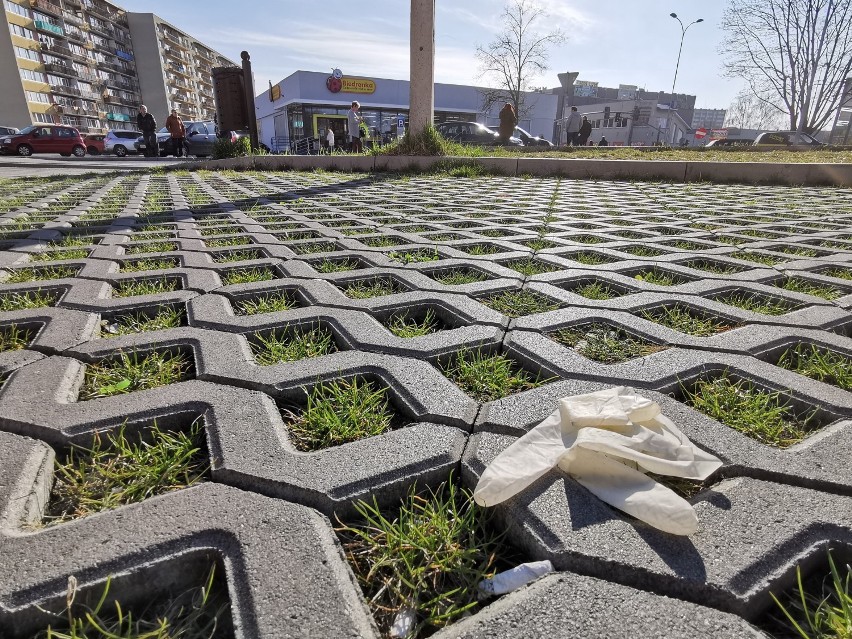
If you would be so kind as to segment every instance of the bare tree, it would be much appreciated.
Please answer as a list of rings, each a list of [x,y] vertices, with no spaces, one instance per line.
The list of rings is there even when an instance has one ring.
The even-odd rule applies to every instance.
[[[728,32],[720,51],[725,55],[726,76],[745,78],[756,98],[781,109],[788,116],[790,129],[810,133],[821,129],[827,124],[839,105],[844,79],[852,73],[852,0],[730,0],[722,21],[722,28]]]
[[[565,36],[558,28],[544,33],[537,30],[538,23],[548,14],[532,0],[511,0],[504,8],[502,16],[503,28],[494,40],[486,46],[478,45],[475,54],[480,66],[480,77],[496,83],[496,88],[483,90],[483,109],[487,112],[496,102],[505,101],[512,103],[519,118],[527,112],[524,106],[524,92],[530,87],[530,83],[548,69],[549,47],[564,42]]]
[[[744,129],[770,130],[784,127],[785,113],[766,99],[756,95],[749,89],[745,89],[739,92],[727,110],[725,125],[729,127],[736,127]]]

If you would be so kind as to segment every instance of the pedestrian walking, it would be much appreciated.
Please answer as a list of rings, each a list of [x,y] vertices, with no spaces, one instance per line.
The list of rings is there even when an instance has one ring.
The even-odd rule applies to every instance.
[[[186,131],[185,126],[176,109],[172,109],[170,116],[167,118],[165,126],[171,137],[172,149],[175,157],[182,157],[184,154]]]
[[[156,120],[152,114],[148,112],[147,108],[144,104],[140,106],[137,116],[137,127],[142,133],[143,139],[145,146],[145,157],[159,157],[159,151],[156,132],[157,126]]]
[[[578,134],[578,146],[586,146],[588,140],[592,132],[592,127],[591,123],[586,116],[582,116],[582,122]]]
[[[363,146],[361,140],[362,132],[360,128],[360,124],[363,118],[359,113],[360,105],[359,101],[352,101],[350,109],[347,114],[348,120],[348,132],[351,138],[351,151],[354,153],[359,153],[363,151]]]
[[[509,143],[509,139],[513,134],[518,121],[516,113],[512,104],[507,102],[501,110],[499,114],[499,122],[498,136],[501,144],[505,145]]]
[[[327,127],[327,132],[326,137],[329,154],[333,151],[335,146],[335,136],[334,131],[330,123]]]
[[[566,120],[565,129],[567,134],[566,145],[578,145],[579,132],[581,125],[581,117],[577,110],[576,106],[571,106],[571,112]]]

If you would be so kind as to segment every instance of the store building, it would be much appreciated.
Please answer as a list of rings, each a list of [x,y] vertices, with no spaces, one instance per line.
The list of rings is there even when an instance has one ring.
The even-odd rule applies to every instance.
[[[337,79],[328,73],[297,71],[257,97],[255,101],[260,140],[274,150],[282,149],[293,141],[311,137],[324,139],[329,126],[334,130],[338,144],[345,139],[346,115],[354,99],[361,103],[361,113],[370,129],[370,135],[374,142],[386,142],[396,137],[408,125],[409,81],[345,75]],[[448,121],[475,121],[491,126],[499,123],[498,113],[502,103],[483,113],[483,92],[478,87],[436,83],[434,87],[435,97],[435,124]],[[522,114],[518,125],[534,134],[550,139],[557,107],[557,96],[548,92],[530,92],[525,95],[526,112]]]
[[[187,118],[210,117],[216,112],[212,97],[212,66],[234,64],[152,14],[130,14],[115,3],[99,0],[4,0],[5,29],[0,29],[0,125],[22,128],[34,123],[61,123],[76,127],[83,133],[104,131],[108,129],[134,129],[138,106],[145,103],[158,120],[163,121],[174,106]]]

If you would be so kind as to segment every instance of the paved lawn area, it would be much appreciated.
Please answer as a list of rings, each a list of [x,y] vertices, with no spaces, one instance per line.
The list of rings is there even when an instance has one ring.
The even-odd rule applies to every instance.
[[[422,636],[459,617],[440,637],[561,636],[569,624],[584,636],[758,637],[774,604],[769,596],[793,586],[800,562],[816,579],[827,570],[826,548],[847,563],[852,542],[852,189],[431,175],[157,171],[151,173],[0,179],[0,636],[19,639],[59,621],[33,605],[64,615],[69,575],[80,584],[78,607],[95,605],[110,574],[111,593],[126,606],[169,599],[208,578],[222,606],[216,637],[384,637],[398,610],[416,607],[416,632]],[[388,581],[365,570],[355,533],[366,501],[388,515],[415,486],[445,495],[451,481],[462,504],[491,459],[553,411],[559,398],[617,385],[631,386],[656,401],[693,442],[724,460],[724,467],[704,484],[664,481],[695,504],[701,528],[687,539],[665,534],[609,507],[559,470],[493,510],[483,529],[507,533],[478,559],[489,573],[523,561],[550,560],[558,572],[487,606],[467,589],[427,613],[430,590],[387,600]],[[104,458],[110,471],[91,479],[96,461]],[[98,497],[80,497],[86,484],[94,484]]]

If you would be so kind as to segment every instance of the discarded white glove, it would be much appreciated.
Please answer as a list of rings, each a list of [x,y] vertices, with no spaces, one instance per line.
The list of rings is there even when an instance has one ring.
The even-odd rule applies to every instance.
[[[483,595],[490,596],[502,595],[515,590],[554,570],[552,564],[548,559],[543,561],[531,562],[522,564],[481,581],[477,586]]]
[[[696,447],[661,411],[657,403],[637,395],[632,388],[615,387],[607,390],[559,399],[557,410],[541,423],[502,452],[484,471],[474,492],[474,499],[480,506],[493,506],[513,496],[557,466],[605,502],[663,531],[687,536],[697,530],[698,518],[691,505],[671,490],[646,475],[643,471],[697,480],[705,479],[723,464],[718,458]]]

